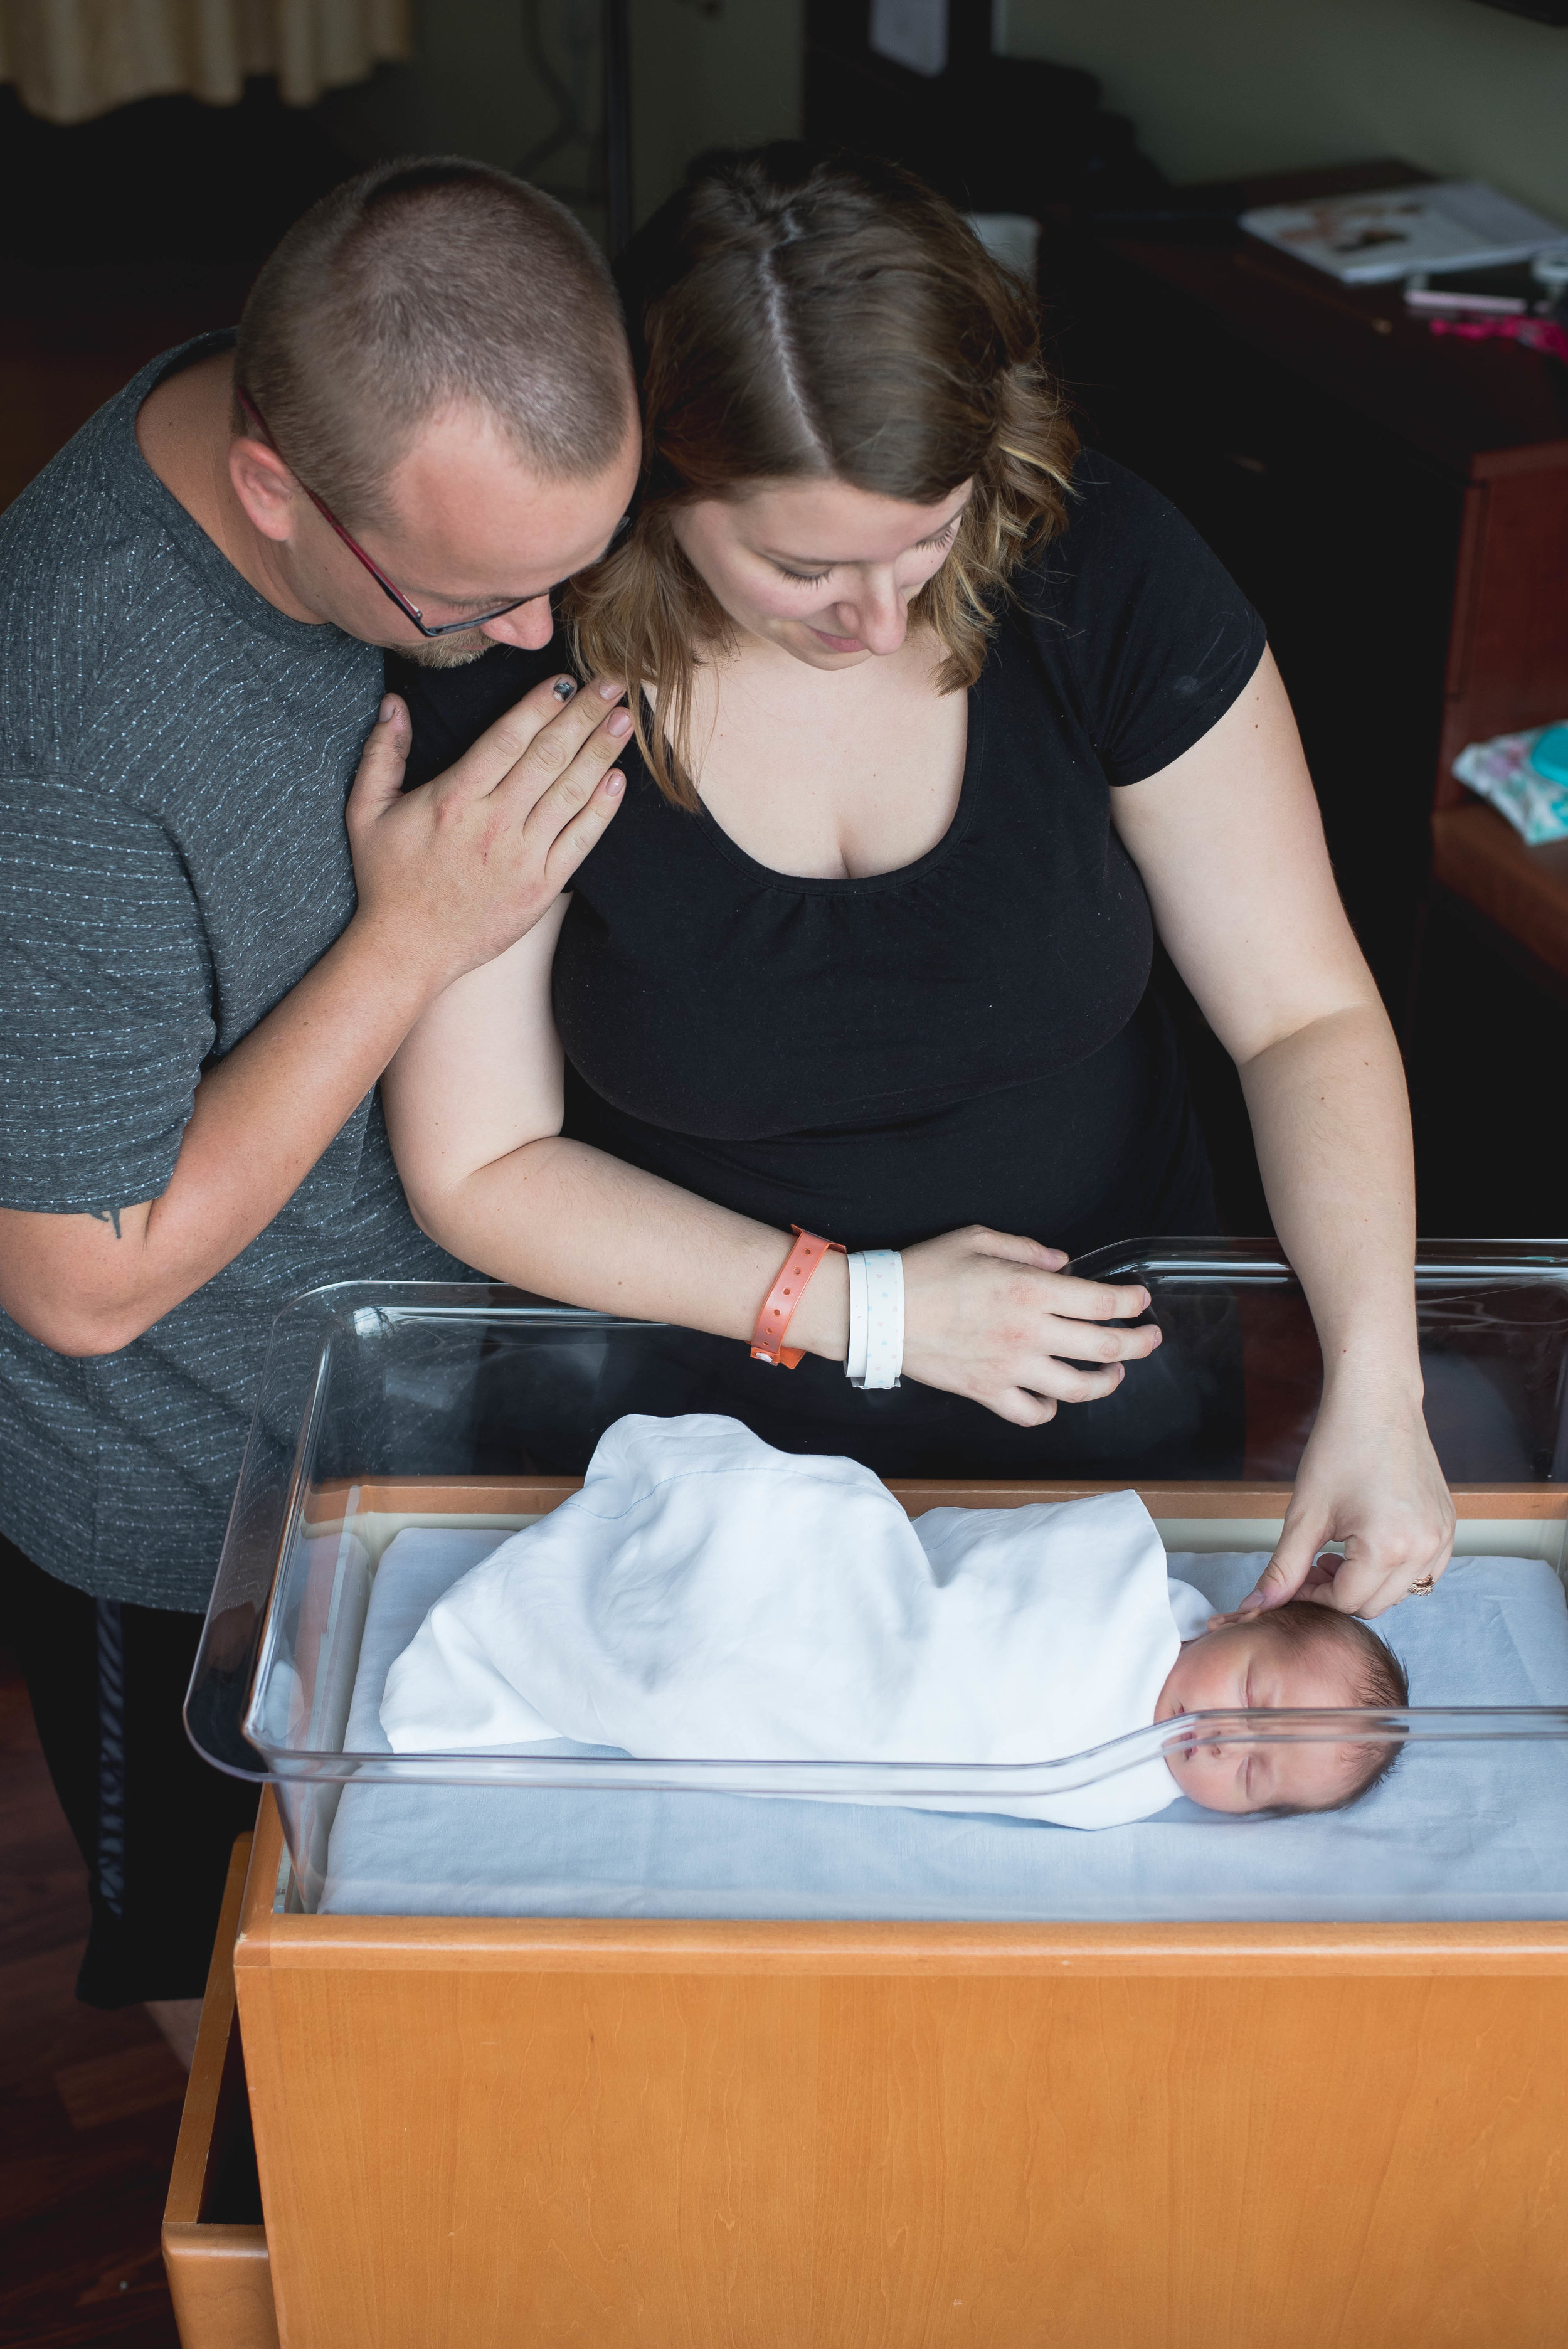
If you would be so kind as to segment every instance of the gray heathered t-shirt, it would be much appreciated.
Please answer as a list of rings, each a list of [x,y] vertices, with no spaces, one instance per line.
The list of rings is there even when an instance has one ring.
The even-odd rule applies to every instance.
[[[168,1186],[201,1069],[235,1045],[294,986],[342,931],[356,904],[343,805],[383,688],[382,653],[332,628],[291,621],[253,591],[150,471],[133,436],[139,405],[163,376],[232,338],[211,336],[151,363],[74,438],[0,521],[0,1206],[54,1213],[110,1210],[158,1195]],[[469,1278],[417,1229],[402,1196],[376,1096],[367,1096],[273,1223],[220,1275],[118,1354],[77,1361],[54,1354],[0,1313],[0,1530],[45,1569],[96,1596],[195,1610],[208,1599],[273,1317],[293,1294],[336,1279]]]

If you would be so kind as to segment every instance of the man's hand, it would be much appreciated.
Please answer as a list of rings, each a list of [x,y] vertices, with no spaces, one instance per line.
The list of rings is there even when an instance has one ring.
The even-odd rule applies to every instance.
[[[160,1198],[105,1206],[101,1215],[0,1211],[0,1308],[46,1346],[77,1356],[120,1350],[229,1264],[275,1217],[382,1073],[426,1006],[453,979],[510,947],[550,908],[613,816],[623,789],[610,764],[631,730],[618,684],[594,685],[563,698],[547,683],[500,719],[449,771],[415,792],[400,792],[411,731],[405,704],[390,696],[368,742],[346,812],[360,906],[345,931],[311,970],[232,1050],[201,1073],[170,1184]]]
[[[621,703],[624,688],[616,680],[598,680],[581,690],[565,677],[542,684],[494,723],[450,770],[411,793],[401,789],[412,734],[406,705],[388,694],[365,750],[345,813],[360,904],[356,922],[381,936],[406,968],[417,966],[428,974],[430,994],[502,952],[528,931],[565,886],[615,812],[624,782],[612,763],[624,749],[633,721]]]

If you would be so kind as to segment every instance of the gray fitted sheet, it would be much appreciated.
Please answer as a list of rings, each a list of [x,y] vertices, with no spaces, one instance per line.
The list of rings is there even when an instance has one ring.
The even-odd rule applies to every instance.
[[[332,1831],[322,1911],[338,1914],[1050,1920],[1544,1919],[1568,1917],[1568,1743],[1542,1740],[1407,1749],[1387,1784],[1347,1813],[1283,1819],[1225,1820],[1181,1800],[1150,1821],[1099,1832],[898,1808],[686,1793],[592,1792],[373,1784],[346,1786]],[[1568,1705],[1568,1609],[1558,1577],[1541,1561],[1473,1557],[1454,1563],[1430,1599],[1403,1604],[1378,1624],[1407,1665],[1413,1704]],[[353,1752],[389,1751],[377,1715],[386,1672],[436,1598],[505,1536],[427,1529],[402,1533],[377,1570],[345,1744]],[[1171,1555],[1171,1570],[1228,1608],[1246,1593],[1264,1560],[1256,1555]]]

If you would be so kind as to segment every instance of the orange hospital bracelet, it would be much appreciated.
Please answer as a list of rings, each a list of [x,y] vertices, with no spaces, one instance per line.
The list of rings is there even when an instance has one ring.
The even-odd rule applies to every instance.
[[[785,1346],[783,1342],[791,1316],[821,1259],[830,1252],[846,1253],[843,1246],[791,1226],[799,1237],[763,1305],[754,1330],[750,1350],[752,1359],[792,1369],[803,1359],[802,1350]]]

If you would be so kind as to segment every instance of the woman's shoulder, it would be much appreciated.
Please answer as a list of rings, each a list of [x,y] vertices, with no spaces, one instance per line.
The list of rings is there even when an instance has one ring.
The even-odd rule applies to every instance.
[[[1175,505],[1139,475],[1099,450],[1084,448],[1078,455],[1068,488],[1065,525],[1028,557],[1017,575],[1060,603],[1086,592],[1099,593],[1116,579],[1162,574],[1174,578],[1194,566],[1219,571],[1218,560]]]
[[[1200,740],[1239,696],[1257,667],[1266,643],[1265,625],[1218,557],[1174,504],[1139,476],[1097,450],[1085,450],[1074,465],[1066,524],[1019,568],[998,650],[1003,657],[1025,637],[1066,698],[1078,707],[1112,784],[1144,781]]]
[[[570,667],[560,631],[541,651],[531,651],[498,642],[478,659],[449,667],[429,667],[388,650],[385,659],[386,688],[401,695],[409,709],[413,739],[403,787],[409,790],[433,779],[459,760],[486,730],[541,682]]]

